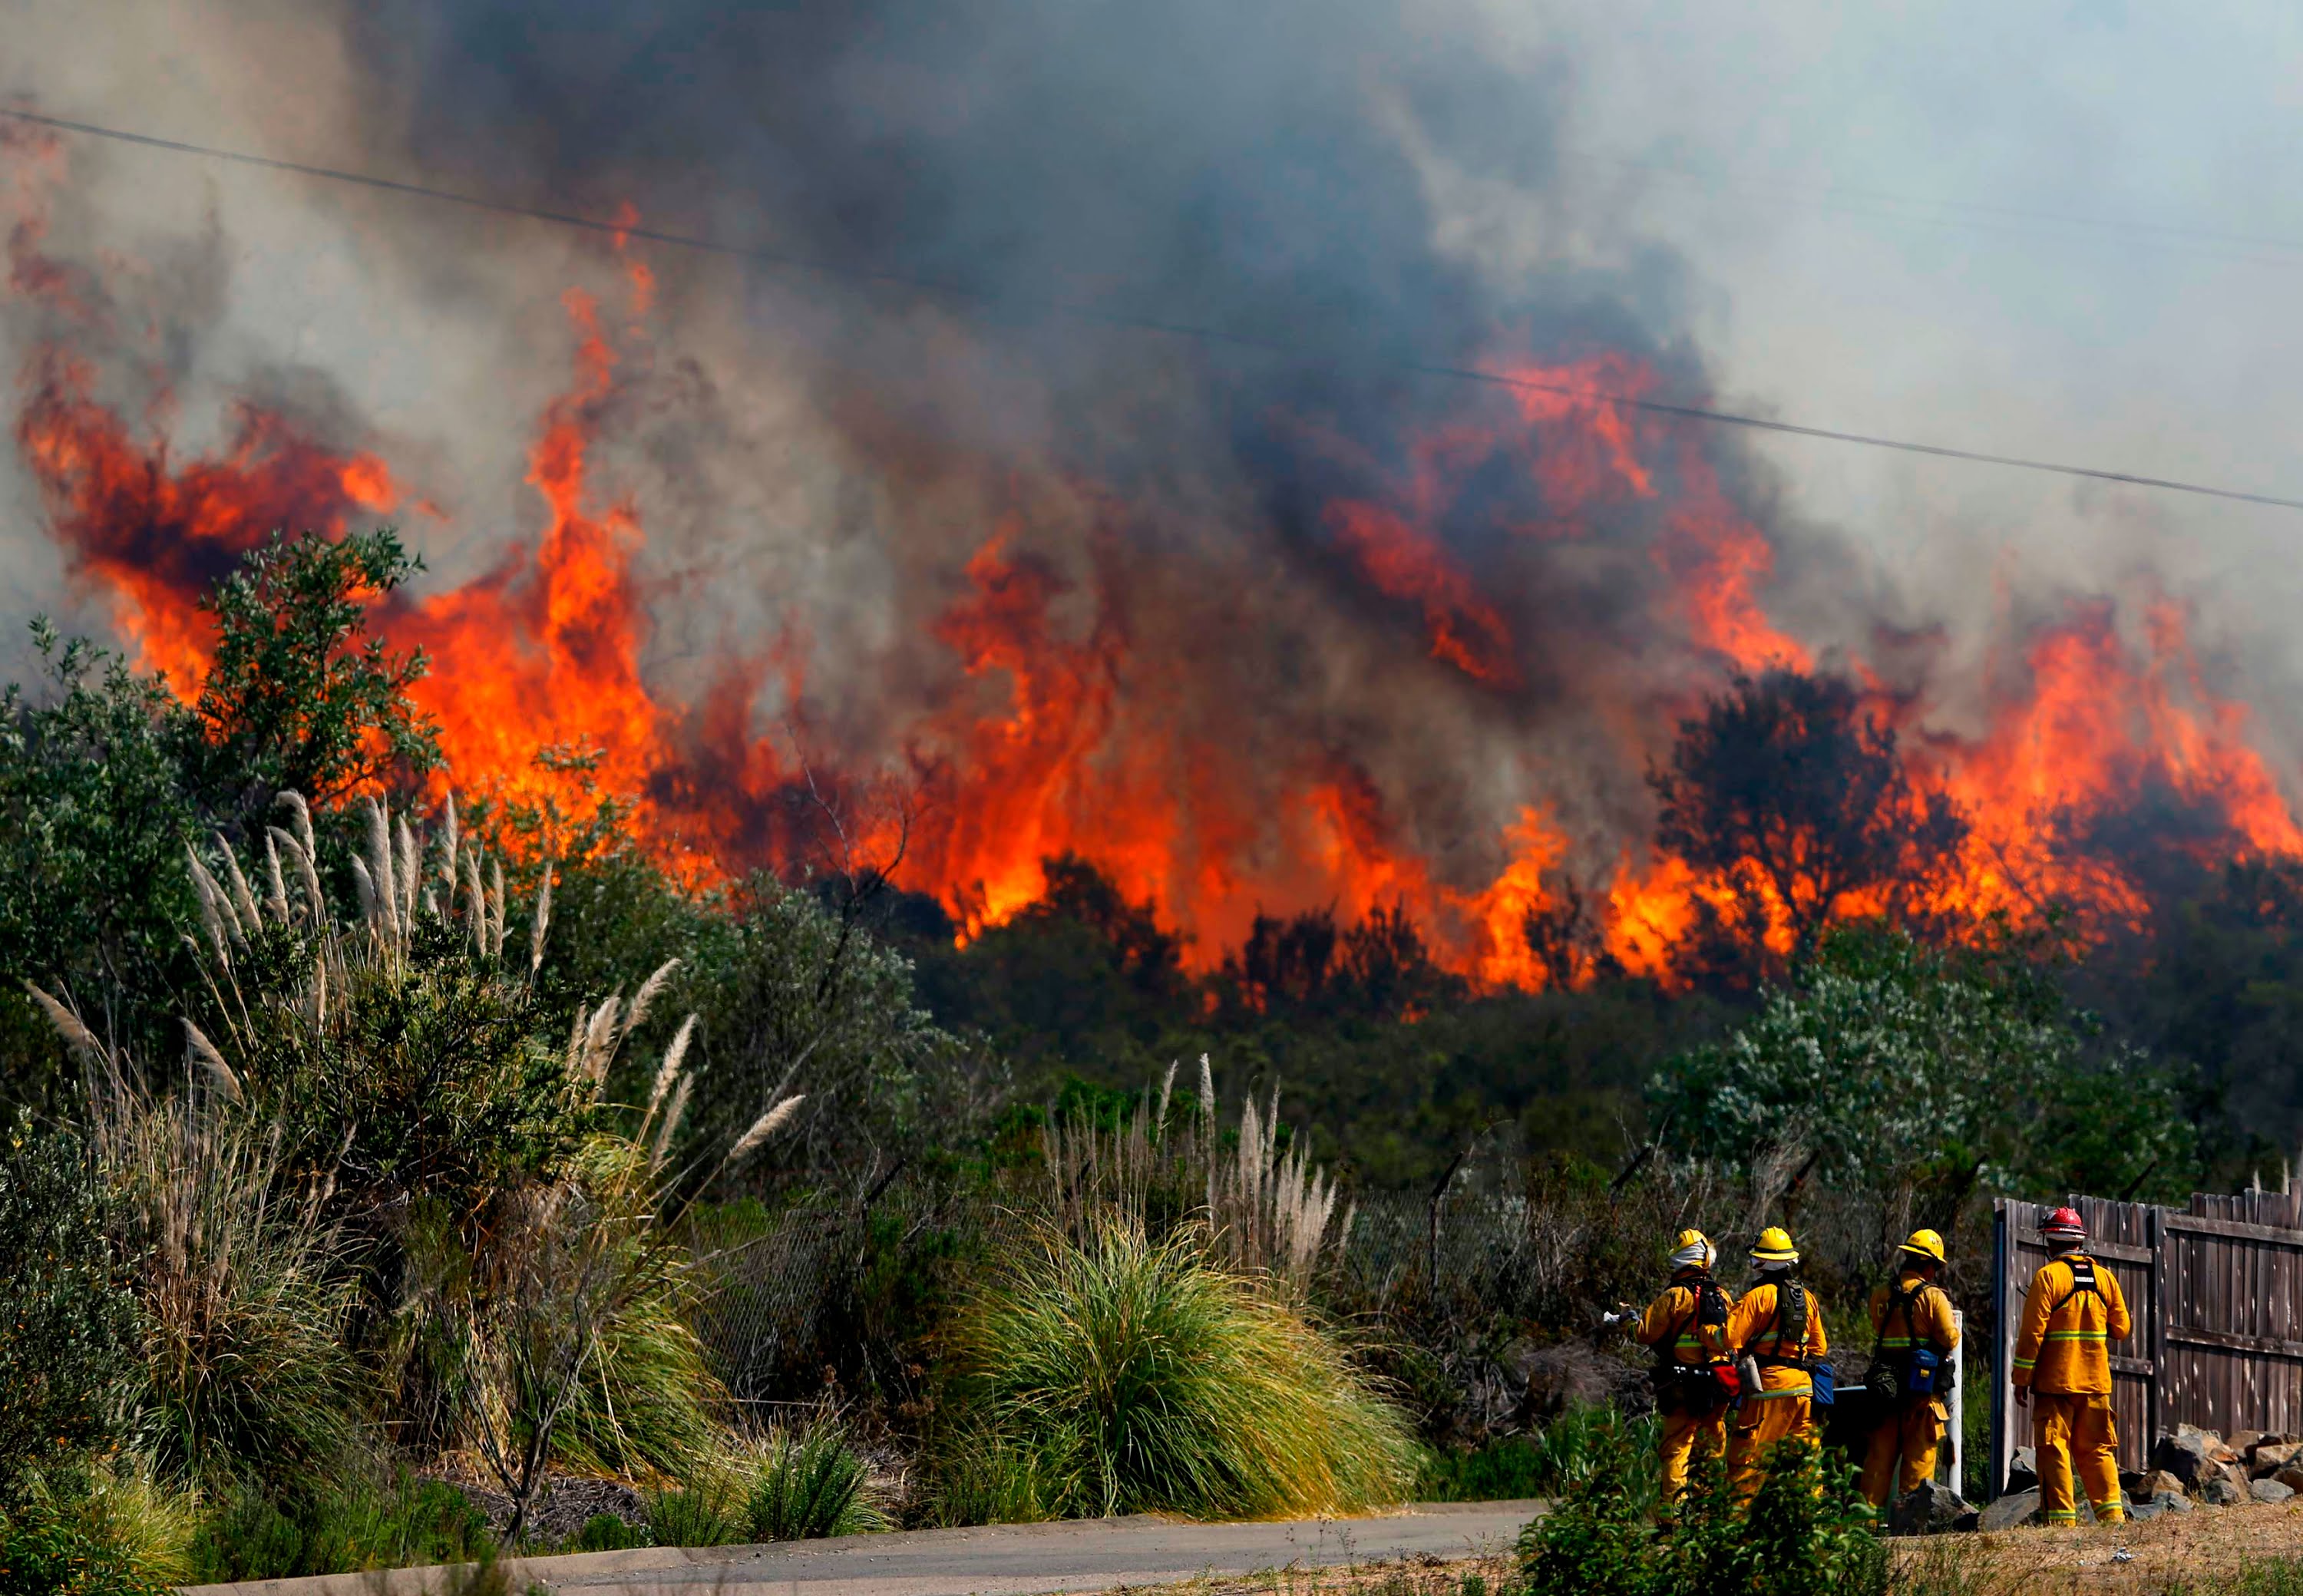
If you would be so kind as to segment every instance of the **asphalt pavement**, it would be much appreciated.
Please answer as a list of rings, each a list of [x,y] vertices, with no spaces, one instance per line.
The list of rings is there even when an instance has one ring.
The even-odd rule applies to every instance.
[[[506,1561],[502,1568],[513,1596],[535,1583],[583,1596],[764,1596],[772,1589],[814,1596],[1052,1596],[1263,1572],[1421,1558],[1457,1559],[1506,1551],[1537,1504],[1521,1501],[1420,1506],[1371,1517],[1219,1524],[1181,1523],[1147,1516],[1058,1524],[895,1533],[812,1541],[693,1549],[651,1549]],[[451,1570],[434,1568],[194,1587],[197,1596],[454,1596],[469,1582]]]

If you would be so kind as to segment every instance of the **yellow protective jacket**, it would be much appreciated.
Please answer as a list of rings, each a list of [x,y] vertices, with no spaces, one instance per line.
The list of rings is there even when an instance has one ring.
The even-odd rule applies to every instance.
[[[1931,1283],[1923,1285],[1916,1271],[1902,1271],[1894,1283],[1875,1288],[1868,1309],[1881,1353],[1892,1355],[1925,1345],[1947,1356],[1958,1347],[1959,1338],[1951,1301],[1943,1288]],[[1941,1417],[1948,1412],[1940,1395],[1933,1399]],[[1918,1288],[1907,1312],[1901,1299]]]
[[[1665,1350],[1669,1361],[1697,1366],[1727,1360],[1730,1355],[1726,1327],[1700,1325],[1697,1288],[1703,1277],[1696,1275],[1678,1277],[1646,1310],[1634,1334],[1641,1345]],[[1733,1294],[1728,1294],[1732,1317]]]
[[[2113,1390],[2108,1343],[2126,1339],[2133,1327],[2118,1283],[2108,1268],[2090,1259],[2100,1296],[2075,1289],[2071,1260],[2087,1254],[2075,1252],[2052,1260],[2035,1272],[2023,1313],[2012,1366],[2013,1384],[2051,1393],[2107,1395]]]
[[[1829,1347],[1820,1303],[1813,1289],[1807,1289],[1808,1313],[1805,1336],[1798,1344],[1785,1341],[1778,1311],[1779,1284],[1765,1280],[1749,1289],[1730,1312],[1727,1338],[1735,1356],[1749,1353],[1759,1360],[1763,1389],[1745,1398],[1810,1397],[1811,1382],[1808,1371],[1796,1363],[1824,1357]]]

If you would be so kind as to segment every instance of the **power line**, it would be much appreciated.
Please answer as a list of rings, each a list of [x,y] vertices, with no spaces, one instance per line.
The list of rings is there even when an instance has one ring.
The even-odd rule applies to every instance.
[[[1523,377],[1472,367],[1315,349],[1265,335],[1170,321],[1051,298],[1012,296],[945,280],[780,251],[479,196],[382,176],[150,135],[1,106],[0,117],[69,133],[332,182],[609,235],[620,241],[634,239],[755,264],[907,289],[978,304],[1025,304],[1076,319],[1148,334],[1341,365],[1355,364],[1758,431],[2290,510],[2303,510],[2303,499],[2248,492],[2215,486],[1841,430]]]

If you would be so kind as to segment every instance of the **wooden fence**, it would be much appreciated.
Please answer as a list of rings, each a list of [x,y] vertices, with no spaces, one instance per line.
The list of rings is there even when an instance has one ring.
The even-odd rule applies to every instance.
[[[2135,1322],[2131,1337],[2113,1348],[2113,1401],[2122,1469],[2141,1469],[2155,1438],[2187,1423],[2224,1432],[2247,1428],[2303,1433],[2303,1192],[2194,1195],[2189,1211],[2092,1198],[2071,1197],[2088,1227],[2088,1252],[2116,1277]],[[2028,1442],[2028,1422],[2012,1404],[2012,1351],[2030,1280],[2048,1254],[2037,1229],[2046,1209],[2004,1199],[1995,1204],[1994,1490],[2003,1486],[2015,1446]]]

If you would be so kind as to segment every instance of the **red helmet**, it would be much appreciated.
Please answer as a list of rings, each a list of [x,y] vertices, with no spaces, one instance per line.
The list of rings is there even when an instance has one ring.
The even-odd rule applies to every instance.
[[[2041,1225],[2042,1237],[2050,1240],[2081,1241],[2086,1238],[2086,1226],[2081,1217],[2073,1208],[2060,1205],[2050,1212]]]

